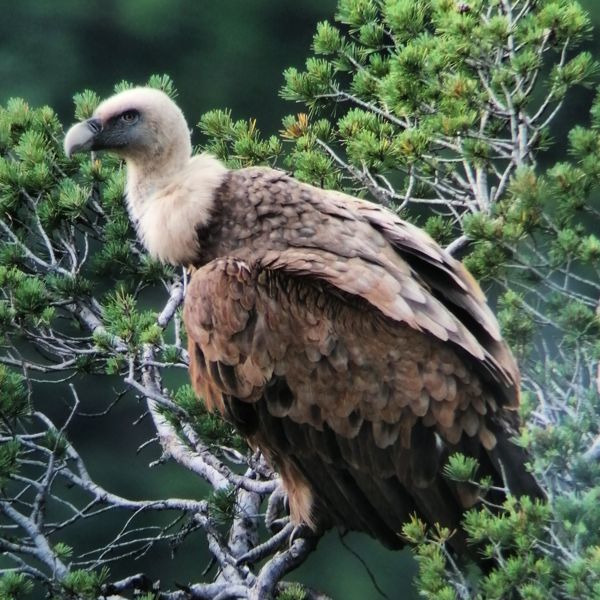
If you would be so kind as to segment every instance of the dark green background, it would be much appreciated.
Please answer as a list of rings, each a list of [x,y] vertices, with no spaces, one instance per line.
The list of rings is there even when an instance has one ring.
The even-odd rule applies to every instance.
[[[153,73],[168,73],[175,81],[180,93],[181,104],[192,123],[207,109],[229,106],[237,117],[256,117],[265,131],[276,130],[286,108],[277,95],[284,67],[302,64],[307,56],[316,21],[332,16],[335,8],[335,0],[306,0],[299,2],[268,0],[222,0],[212,2],[204,0],[109,0],[105,1],[57,0],[50,2],[26,0],[22,2],[3,2],[0,24],[0,101],[17,94],[36,104],[50,104],[67,123],[72,119],[72,94],[85,88],[95,89],[102,97],[112,92],[113,85],[122,79],[142,84]]]
[[[23,97],[33,105],[48,104],[57,110],[65,126],[73,122],[72,94],[89,87],[103,97],[111,93],[114,85],[122,80],[143,84],[151,74],[169,73],[179,90],[179,101],[191,124],[195,124],[202,113],[213,108],[231,108],[235,118],[256,118],[262,133],[277,133],[283,115],[303,109],[278,98],[284,67],[301,66],[309,55],[311,40],[317,21],[334,16],[335,0],[306,0],[297,3],[280,0],[107,0],[0,1],[0,8],[0,104],[13,96]],[[136,447],[152,434],[149,422],[131,426],[144,409],[128,396],[106,419],[78,419],[71,434],[89,465],[92,475],[112,490],[136,498],[154,498],[166,494],[199,498],[205,491],[198,481],[173,464],[148,470],[145,465],[159,456],[156,445],[136,456]],[[331,533],[321,543],[318,550],[294,576],[340,599],[379,598],[364,567],[339,542],[337,534]],[[208,562],[205,543],[197,539],[181,546],[174,562],[168,562],[169,548],[162,548],[138,562],[111,568],[114,578],[143,570],[171,587],[173,580],[183,584],[198,577]],[[361,554],[390,598],[418,598],[410,582],[415,566],[406,554],[387,552],[365,536],[354,534],[347,536],[348,543]],[[572,124],[586,118],[593,92],[579,89],[571,94],[553,134],[558,144],[544,160],[549,161],[564,153],[564,137]],[[120,381],[88,380],[75,381],[87,411],[97,411],[107,404]],[[105,517],[70,535],[67,541],[75,546],[76,553],[89,544],[108,542],[106,536],[114,522]],[[59,417],[63,410],[68,390],[63,385],[39,388],[36,399],[39,406]],[[600,22],[596,0],[582,2],[592,14],[595,23]],[[597,56],[600,37],[587,45]]]

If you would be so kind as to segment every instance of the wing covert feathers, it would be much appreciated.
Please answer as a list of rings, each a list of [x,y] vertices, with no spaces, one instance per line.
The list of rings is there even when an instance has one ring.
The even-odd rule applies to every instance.
[[[279,471],[289,495],[293,519],[315,526],[339,525],[368,532],[394,548],[403,545],[397,533],[411,513],[456,529],[463,511],[478,500],[471,487],[446,480],[440,472],[449,454],[458,450],[479,459],[482,475],[489,475],[496,484],[504,485],[503,472],[515,471],[507,480],[514,493],[542,494],[524,467],[526,453],[509,440],[517,432],[518,370],[478,286],[459,263],[444,253],[427,235],[379,207],[338,193],[316,190],[269,169],[246,169],[231,173],[222,191],[223,215],[223,251],[194,273],[187,290],[184,317],[189,339],[191,379],[198,394],[242,431],[252,444],[261,448]],[[454,542],[458,548],[464,541],[458,533]],[[231,239],[244,238],[237,248]]]

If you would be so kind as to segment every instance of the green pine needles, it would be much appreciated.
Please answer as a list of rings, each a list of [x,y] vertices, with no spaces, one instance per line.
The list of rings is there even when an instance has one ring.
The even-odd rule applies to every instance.
[[[475,550],[490,561],[486,573],[457,561],[446,545],[453,531],[427,527],[415,517],[399,533],[412,545],[419,569],[414,584],[420,597],[447,600],[470,599],[574,600],[600,598],[600,200],[600,95],[569,134],[565,149],[553,144],[553,126],[568,107],[574,86],[594,86],[597,64],[592,54],[577,49],[592,34],[589,18],[575,0],[340,0],[334,19],[317,25],[311,55],[303,69],[287,68],[280,96],[301,106],[283,120],[281,132],[263,138],[255,120],[234,118],[228,110],[215,110],[199,117],[200,150],[212,152],[233,168],[263,163],[287,169],[301,180],[376,200],[419,225],[464,262],[487,291],[522,369],[522,417],[525,425],[519,441],[531,451],[533,471],[548,492],[547,504],[510,497],[502,508],[483,503],[466,514],[464,527]],[[169,599],[246,597],[317,598],[316,592],[281,579],[306,558],[315,543],[299,538],[292,540],[273,471],[227,425],[208,412],[187,385],[185,336],[180,311],[187,274],[150,260],[135,239],[124,207],[124,169],[114,157],[79,155],[69,161],[62,152],[63,128],[50,107],[34,108],[15,98],[0,109],[0,474],[0,600],[37,597],[72,598],[124,597]],[[120,402],[134,402],[136,396],[151,425],[157,466],[173,461],[207,492],[182,500],[166,484],[155,497],[121,495],[99,484],[88,471],[75,433],[83,413],[110,417]],[[218,569],[206,577],[199,566],[180,587],[165,575],[142,574],[129,562],[165,545],[174,552],[201,530]],[[116,517],[119,526],[91,549],[69,532],[104,512]],[[479,480],[477,462],[458,455],[449,458],[444,476],[485,490],[489,482]],[[110,397],[100,409],[86,404],[86,385],[106,379]],[[100,99],[90,90],[75,95],[75,118],[89,118]],[[175,96],[174,84],[164,75],[149,82]],[[62,412],[58,411],[51,394],[61,397]],[[268,531],[260,528],[266,510]]]

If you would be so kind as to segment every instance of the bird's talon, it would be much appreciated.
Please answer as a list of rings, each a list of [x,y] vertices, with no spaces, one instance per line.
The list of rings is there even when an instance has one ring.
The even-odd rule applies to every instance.
[[[289,517],[285,517],[276,519],[267,525],[269,529],[272,533],[277,533],[281,531],[289,522]]]
[[[265,518],[265,523],[268,529],[274,532],[279,531],[288,521],[290,517],[279,517],[283,514],[287,513],[289,509],[287,493],[280,482],[278,486],[269,498]]]
[[[294,527],[290,535],[289,542],[290,548],[297,539],[311,537],[315,535],[313,531],[307,524],[301,523]]]

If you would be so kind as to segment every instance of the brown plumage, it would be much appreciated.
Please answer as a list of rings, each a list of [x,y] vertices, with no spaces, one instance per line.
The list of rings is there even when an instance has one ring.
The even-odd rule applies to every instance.
[[[293,520],[315,528],[336,525],[367,532],[392,547],[401,547],[400,529],[412,513],[455,529],[464,511],[479,500],[474,486],[448,481],[441,473],[449,455],[457,450],[480,460],[480,474],[518,494],[543,495],[525,467],[526,453],[511,441],[518,428],[519,371],[480,289],[467,271],[424,233],[377,205],[339,193],[315,188],[269,168],[252,168],[230,171],[210,155],[193,156],[186,123],[176,105],[160,92],[139,87],[104,101],[91,120],[73,127],[65,139],[66,152],[106,148],[120,153],[128,163],[128,209],[148,252],[163,260],[196,267],[187,292],[184,315],[189,341],[190,373],[193,386],[206,403],[241,430],[253,446],[260,448],[279,472],[289,497]],[[460,531],[452,540],[458,550],[464,546]],[[493,501],[502,500],[499,492],[491,492]]]

